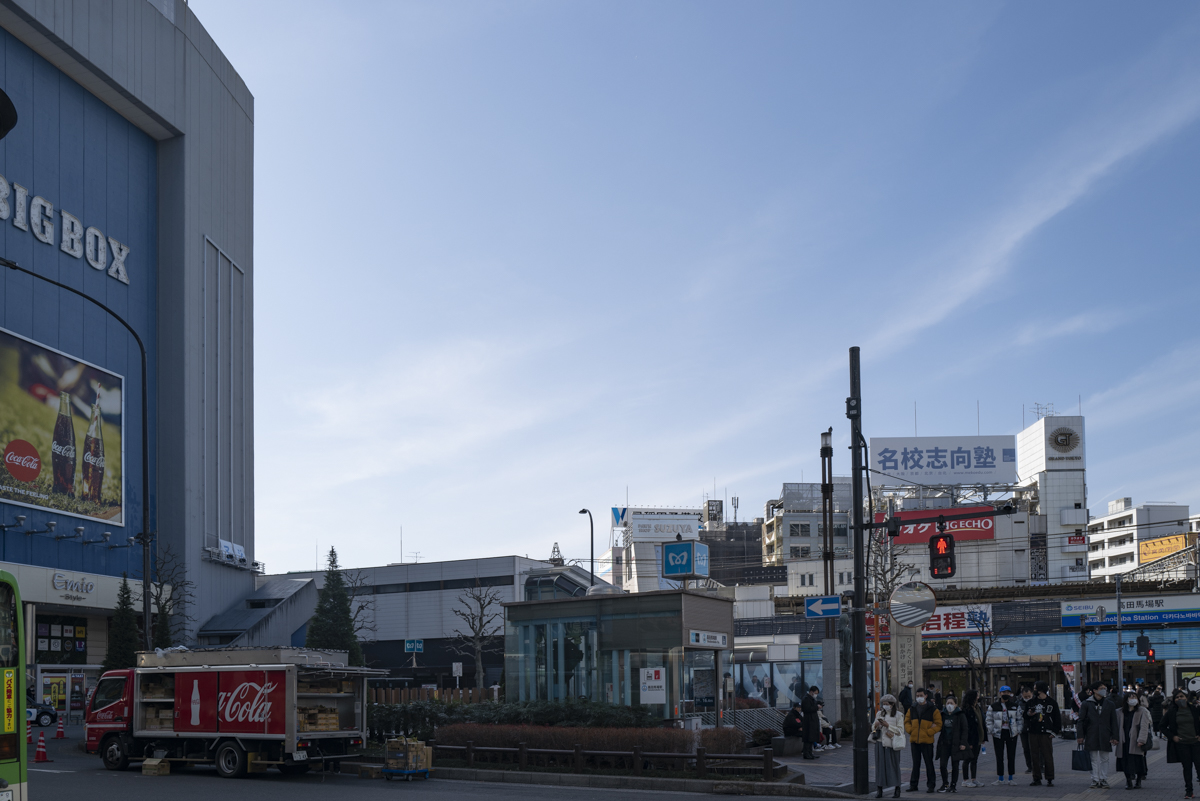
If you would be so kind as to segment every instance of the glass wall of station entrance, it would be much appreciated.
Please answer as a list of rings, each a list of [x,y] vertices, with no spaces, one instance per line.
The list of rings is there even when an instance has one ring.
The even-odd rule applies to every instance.
[[[505,695],[509,702],[585,698],[629,706],[639,703],[666,719],[692,712],[716,711],[720,677],[728,672],[733,640],[733,601],[694,591],[674,590],[636,594],[604,595],[506,604],[505,651]],[[660,669],[663,688],[643,682],[643,669]]]

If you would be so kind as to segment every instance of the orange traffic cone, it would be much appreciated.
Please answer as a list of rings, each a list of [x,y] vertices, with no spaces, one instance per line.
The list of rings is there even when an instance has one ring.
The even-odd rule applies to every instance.
[[[56,739],[67,739],[64,728],[64,719],[60,716],[58,719],[58,724],[56,733],[54,737]]]
[[[36,763],[53,761],[48,758],[46,750],[44,731],[41,731],[39,735],[34,761]]]
[[[27,719],[27,744],[33,744],[32,721]]]

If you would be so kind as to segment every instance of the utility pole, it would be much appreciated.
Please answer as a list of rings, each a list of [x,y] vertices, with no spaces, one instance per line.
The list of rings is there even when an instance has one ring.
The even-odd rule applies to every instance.
[[[822,433],[820,439],[822,510],[822,537],[824,580],[824,594],[828,596],[834,594],[834,562],[832,520],[833,516],[832,435],[832,426],[827,431]],[[834,619],[826,619],[825,624],[825,639],[831,639],[836,636]]]
[[[1123,673],[1123,658],[1122,625],[1121,576],[1119,573],[1115,578],[1117,613],[1117,668],[1118,674],[1117,679],[1119,688],[1123,691],[1124,686]]]
[[[1082,697],[1083,691],[1087,684],[1087,667],[1086,650],[1087,642],[1086,621],[1085,617],[1082,613],[1080,616],[1080,638],[1081,654],[1080,675],[1077,684],[1076,692]]]
[[[868,741],[869,716],[867,687],[865,598],[865,550],[863,540],[863,483],[862,478],[860,352],[858,346],[849,348],[850,372],[850,395],[847,399],[846,413],[851,426],[854,587],[852,615],[853,656],[851,680],[853,692],[853,773],[854,793],[861,795],[869,792]]]

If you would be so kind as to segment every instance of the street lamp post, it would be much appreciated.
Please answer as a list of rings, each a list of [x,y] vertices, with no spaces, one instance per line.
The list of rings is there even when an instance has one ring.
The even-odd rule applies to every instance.
[[[145,346],[140,337],[131,325],[107,306],[94,298],[74,288],[31,271],[6,258],[0,257],[0,264],[9,268],[49,283],[74,294],[98,306],[127,329],[139,347],[141,360],[141,401],[142,405],[141,426],[142,472],[142,532],[136,536],[142,545],[143,555],[142,599],[143,605],[143,639],[145,651],[151,649],[151,602],[150,579],[151,568],[150,543],[152,538],[149,529],[148,509],[149,489],[147,380],[147,358]]]
[[[594,580],[595,576],[594,571],[594,522],[590,510],[585,508],[580,510],[579,514],[587,514],[589,518],[590,540],[590,586],[594,586]]]

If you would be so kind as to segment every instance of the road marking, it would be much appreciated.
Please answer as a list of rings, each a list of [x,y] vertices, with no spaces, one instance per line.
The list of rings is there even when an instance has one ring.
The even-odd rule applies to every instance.
[[[63,773],[73,773],[76,771],[70,770],[39,769],[33,768],[27,768],[27,771],[32,772],[42,772],[58,774]]]

